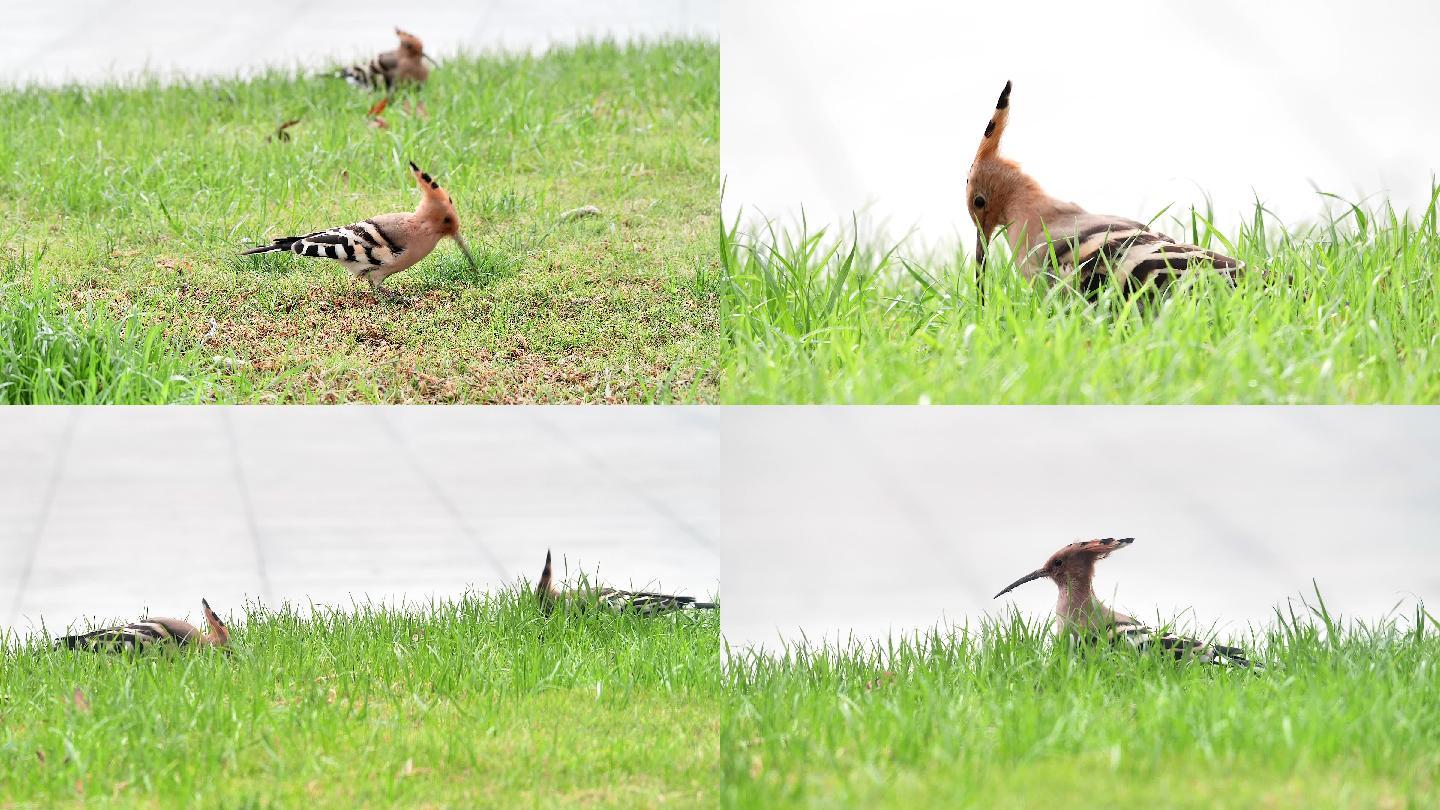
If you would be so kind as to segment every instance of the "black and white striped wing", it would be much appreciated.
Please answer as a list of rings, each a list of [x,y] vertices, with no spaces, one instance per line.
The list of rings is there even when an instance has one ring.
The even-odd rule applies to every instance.
[[[1160,632],[1142,624],[1120,623],[1111,628],[1110,637],[1112,645],[1125,644],[1140,652],[1147,652],[1157,646],[1177,660],[1195,660],[1216,665],[1262,668],[1258,663],[1252,663],[1240,648],[1207,643],[1168,632]]]
[[[353,268],[377,267],[392,263],[403,251],[380,226],[370,219],[352,224],[296,237],[283,247],[301,256],[333,259]]]
[[[353,86],[364,89],[384,89],[390,86],[394,72],[398,64],[398,58],[392,53],[387,52],[376,56],[368,62],[347,67],[340,72],[340,76]]]
[[[1067,237],[1052,233],[1048,244],[1041,247],[1049,253],[1041,259],[1062,277],[1076,277],[1082,288],[1088,291],[1099,288],[1106,276],[1111,276],[1136,289],[1152,279],[1157,286],[1163,286],[1181,274],[1198,269],[1212,270],[1232,279],[1244,269],[1244,263],[1220,253],[1177,241],[1138,222],[1117,218],[1088,216],[1078,221]]]
[[[611,588],[605,588],[597,591],[597,600],[599,604],[616,610],[637,612],[643,615],[651,615],[696,607],[695,597],[670,595],[651,592],[639,592],[622,590]]]
[[[153,644],[169,642],[184,644],[191,640],[193,629],[161,621],[152,620],[131,623],[121,627],[107,628],[59,638],[56,645],[74,649],[86,649],[96,651],[133,651],[147,648]]]

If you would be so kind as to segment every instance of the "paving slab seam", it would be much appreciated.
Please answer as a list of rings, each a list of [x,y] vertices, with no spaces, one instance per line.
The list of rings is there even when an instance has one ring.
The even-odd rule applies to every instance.
[[[64,467],[65,460],[70,450],[79,416],[76,410],[68,409],[67,420],[55,458],[55,462],[42,501],[41,509],[36,521],[28,551],[16,584],[15,594],[11,609],[9,625],[13,627],[19,623],[20,610],[44,533],[48,524]]]
[[[269,576],[263,544],[254,512],[253,503],[240,458],[238,439],[235,432],[231,414],[228,408],[221,408],[221,421],[230,457],[232,474],[240,501],[247,534],[249,535],[256,560],[256,568],[261,590],[260,598],[267,603],[272,602],[274,595],[271,580]]]
[[[582,444],[573,440],[561,426],[541,415],[536,418],[537,423],[558,440],[572,448],[593,467],[602,473],[607,479],[618,481],[623,489],[639,499],[671,523],[679,527],[683,533],[708,550],[716,551],[715,543],[703,532],[675,512],[664,502],[655,498],[642,488],[637,486],[626,477],[615,470],[599,456],[591,451]]]
[[[508,581],[509,576],[504,566],[485,540],[466,518],[454,501],[442,490],[437,481],[425,467],[405,437],[388,418],[384,408],[367,409],[379,424],[384,434],[394,442],[409,465],[466,536],[470,539],[494,572],[498,581]]]

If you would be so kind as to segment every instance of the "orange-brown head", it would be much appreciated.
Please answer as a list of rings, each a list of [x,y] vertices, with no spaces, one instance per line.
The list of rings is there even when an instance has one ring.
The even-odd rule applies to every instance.
[[[1093,576],[1094,566],[1097,561],[1106,557],[1115,550],[1130,545],[1135,538],[1104,538],[1068,544],[1053,554],[1042,567],[1018,579],[996,594],[995,599],[1021,585],[1042,578],[1050,579],[1063,589],[1068,583],[1079,582],[1088,583]]]
[[[208,601],[202,598],[202,607],[206,622],[210,631],[202,635],[201,642],[213,646],[225,647],[229,641],[229,632],[226,626],[209,606]]]
[[[429,174],[421,170],[412,160],[409,164],[421,192],[421,200],[415,212],[415,216],[422,226],[440,238],[451,238],[455,240],[473,269],[479,269],[460,232],[460,220],[452,198]]]
[[[420,58],[424,56],[422,41],[417,37],[396,27],[395,32],[399,40],[400,50],[407,56],[414,58]]]
[[[998,99],[994,113],[987,124],[967,179],[967,204],[969,213],[977,228],[976,263],[983,265],[986,245],[997,229],[1021,218],[1020,213],[1032,199],[1045,196],[1038,184],[1021,170],[1018,164],[999,155],[999,145],[1009,119],[1011,84],[1008,80]]]
[[[396,27],[395,32],[399,39],[401,55],[409,59],[424,59],[433,65],[437,64],[434,59],[424,52],[422,41],[417,37]]]

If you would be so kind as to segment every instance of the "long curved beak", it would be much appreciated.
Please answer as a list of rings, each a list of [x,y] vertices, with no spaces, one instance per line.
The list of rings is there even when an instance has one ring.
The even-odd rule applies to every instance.
[[[1015,581],[998,593],[992,598],[998,598],[1019,586],[1034,580],[1042,578],[1047,574],[1042,570],[1037,570],[1026,575]]]
[[[457,244],[469,263],[472,269],[478,271],[478,265],[475,260],[462,236],[456,233],[453,237]]]
[[[977,226],[976,248],[975,259],[977,270],[983,269],[986,255],[986,240],[981,229]]]
[[[421,58],[427,61],[432,65],[439,68],[438,62],[431,57],[427,54],[422,53]]]

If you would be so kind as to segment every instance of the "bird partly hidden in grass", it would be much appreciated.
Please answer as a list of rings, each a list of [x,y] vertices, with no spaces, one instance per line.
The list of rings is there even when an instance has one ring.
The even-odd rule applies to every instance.
[[[1204,642],[1151,628],[1136,619],[1104,605],[1095,594],[1093,584],[1096,563],[1116,550],[1131,545],[1133,538],[1104,538],[1068,544],[1056,552],[1038,569],[1018,579],[996,594],[996,599],[1021,585],[1039,579],[1050,579],[1058,587],[1059,595],[1055,610],[1057,628],[1073,640],[1090,643],[1105,641],[1113,646],[1124,644],[1143,652],[1158,646],[1178,660],[1192,660],[1219,665],[1263,669],[1263,665],[1250,661],[1241,648]]]
[[[566,591],[559,590],[554,583],[551,552],[547,550],[544,566],[534,592],[543,612],[548,615],[558,606],[567,604],[581,610],[599,608],[624,612],[631,611],[648,616],[686,610],[718,609],[717,603],[697,601],[695,597],[674,595],[643,591],[632,591],[585,585]]]
[[[203,631],[185,620],[165,617],[154,617],[117,627],[105,628],[59,638],[54,642],[57,648],[79,649],[100,652],[134,652],[165,646],[226,648],[230,639],[228,628],[213,611],[206,600],[202,599],[202,607],[208,630]]]
[[[303,256],[336,260],[356,278],[366,280],[375,296],[394,294],[383,287],[385,279],[416,264],[427,256],[443,237],[454,239],[473,269],[479,269],[460,232],[460,220],[452,199],[429,174],[410,161],[410,169],[420,188],[421,200],[414,213],[391,213],[379,215],[356,223],[298,236],[278,237],[270,244],[244,251],[241,255],[288,251]]]
[[[1137,221],[1113,215],[1092,214],[1076,204],[1051,197],[1017,163],[999,155],[999,145],[1008,123],[1012,84],[1007,82],[988,122],[967,178],[967,205],[977,229],[977,283],[985,265],[987,246],[997,230],[1003,229],[1018,268],[1027,279],[1044,272],[1072,280],[1087,294],[1097,291],[1109,276],[1129,290],[1139,289],[1151,280],[1158,289],[1182,274],[1199,270],[1213,271],[1233,282],[1245,263],[1220,253],[1182,243]]]
[[[434,60],[424,53],[423,43],[419,38],[396,27],[395,32],[399,40],[399,47],[394,50],[381,53],[367,62],[343,68],[336,75],[356,87],[389,91],[406,84],[422,86],[428,78],[430,68],[426,61],[435,64]]]

